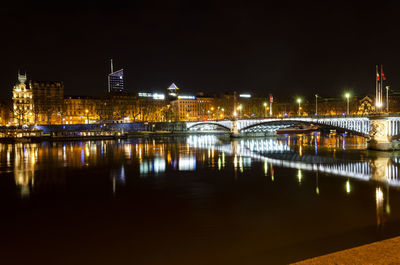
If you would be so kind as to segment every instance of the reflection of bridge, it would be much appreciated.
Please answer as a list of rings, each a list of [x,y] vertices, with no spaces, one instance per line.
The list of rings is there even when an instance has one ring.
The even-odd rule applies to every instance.
[[[282,141],[274,139],[244,139],[220,144],[215,136],[203,135],[205,136],[190,136],[187,141],[190,146],[197,148],[213,148],[218,151],[241,157],[248,157],[263,161],[276,166],[321,172],[364,180],[373,180],[387,183],[392,186],[400,186],[400,178],[398,170],[400,168],[387,157],[382,157],[375,159],[359,161],[340,160],[340,159],[323,156],[301,155],[291,150],[289,146]]]
[[[389,150],[394,148],[392,141],[400,138],[400,117],[389,117],[375,116],[373,117],[305,117],[283,118],[272,118],[248,120],[225,121],[213,121],[191,122],[186,123],[187,129],[192,131],[201,130],[211,131],[214,130],[224,130],[229,131],[233,134],[258,133],[264,133],[276,131],[277,129],[289,127],[300,124],[315,125],[321,128],[340,130],[346,131],[354,134],[363,136],[371,139],[369,147],[373,149],[384,150]]]

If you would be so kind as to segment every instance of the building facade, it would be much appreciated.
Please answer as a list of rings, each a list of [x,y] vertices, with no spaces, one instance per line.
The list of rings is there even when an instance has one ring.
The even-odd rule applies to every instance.
[[[63,112],[62,119],[62,124],[83,124],[94,123],[99,120],[101,116],[98,109],[102,100],[90,97],[78,96],[67,96],[64,100],[64,107],[65,111]]]
[[[213,103],[213,98],[206,97],[184,96],[178,96],[178,99],[171,101],[171,107],[174,114],[174,121],[197,121],[204,120],[213,119],[213,115],[215,112],[215,108]]]
[[[57,81],[30,81],[29,86],[32,92],[33,104],[33,108],[34,124],[62,124],[62,116],[65,111],[64,100],[64,87],[63,82]]]
[[[0,126],[4,126],[10,123],[10,110],[9,105],[2,101],[0,101]]]
[[[18,74],[18,82],[13,88],[13,94],[12,98],[13,104],[13,109],[12,107],[14,124],[19,126],[32,124],[34,123],[33,106],[33,97],[32,88],[26,84],[27,78],[26,74],[24,75]]]

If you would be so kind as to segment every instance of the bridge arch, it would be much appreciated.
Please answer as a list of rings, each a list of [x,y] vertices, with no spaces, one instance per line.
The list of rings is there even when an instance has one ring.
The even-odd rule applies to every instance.
[[[241,133],[245,132],[253,128],[260,126],[282,126],[282,128],[301,124],[308,125],[314,125],[324,129],[331,129],[343,131],[346,131],[352,134],[360,136],[367,138],[369,138],[369,135],[365,133],[357,131],[358,130],[349,129],[344,127],[336,126],[316,121],[309,121],[298,119],[286,119],[282,120],[274,120],[268,121],[268,120],[258,123],[254,123],[250,125],[240,128],[239,131]]]
[[[215,122],[198,122],[200,123],[189,124],[187,128],[189,130],[191,130],[198,127],[215,126],[218,128],[220,128],[226,131],[230,131],[232,129],[227,126],[223,124]]]

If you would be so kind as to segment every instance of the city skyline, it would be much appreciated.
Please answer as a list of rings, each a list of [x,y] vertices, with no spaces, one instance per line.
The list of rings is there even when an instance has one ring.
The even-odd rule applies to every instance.
[[[20,1],[7,1],[0,6],[1,51],[0,78],[0,199],[2,247],[1,264],[155,264],[228,264],[232,265],[334,263],[363,264],[400,264],[400,85],[400,41],[397,24],[399,8],[386,2],[292,1],[197,0],[95,1]]]
[[[179,87],[189,92],[203,91],[207,93],[214,91],[252,91],[282,97],[289,93],[309,97],[317,93],[322,96],[339,95],[348,89],[359,95],[374,94],[374,73],[376,64],[384,64],[388,84],[395,90],[400,69],[396,63],[400,57],[397,48],[399,41],[395,33],[395,8],[382,4],[381,12],[376,12],[375,5],[306,4],[285,7],[278,4],[256,4],[233,2],[211,2],[193,3],[152,1],[148,3],[115,6],[111,7],[90,3],[82,3],[79,9],[71,3],[63,6],[51,6],[38,3],[18,3],[2,8],[1,24],[7,36],[7,42],[1,44],[8,53],[1,66],[2,76],[0,96],[3,100],[9,98],[11,88],[16,82],[15,74],[19,69],[35,79],[64,81],[67,94],[96,95],[100,91],[107,91],[107,76],[109,72],[109,59],[113,58],[118,69],[124,68],[127,90],[133,93],[145,90],[163,90],[175,81]]]

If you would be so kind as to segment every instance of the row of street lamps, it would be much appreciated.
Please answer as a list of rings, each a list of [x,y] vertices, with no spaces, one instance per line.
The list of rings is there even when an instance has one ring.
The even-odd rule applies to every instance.
[[[349,109],[349,100],[351,96],[352,95],[348,92],[347,91],[344,95],[345,99],[346,97],[347,104],[347,108],[346,115],[348,115],[350,114]],[[317,94],[315,94],[315,115],[318,115],[318,101],[319,95]],[[298,114],[300,117],[301,111],[301,104],[302,100],[301,98],[297,98],[297,100],[296,100],[299,105],[298,110]]]

